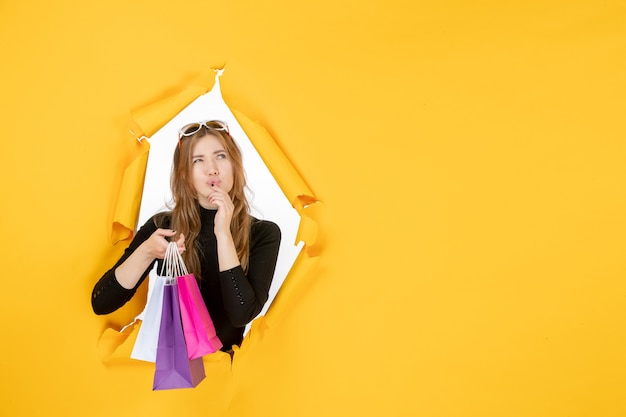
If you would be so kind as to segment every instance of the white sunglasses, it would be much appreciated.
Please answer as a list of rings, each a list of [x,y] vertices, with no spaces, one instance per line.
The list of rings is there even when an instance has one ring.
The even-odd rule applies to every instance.
[[[225,122],[217,120],[206,120],[201,122],[191,123],[186,125],[182,127],[179,131],[179,143],[182,138],[191,136],[199,131],[204,127],[208,130],[226,131],[229,134],[229,130],[227,125]]]

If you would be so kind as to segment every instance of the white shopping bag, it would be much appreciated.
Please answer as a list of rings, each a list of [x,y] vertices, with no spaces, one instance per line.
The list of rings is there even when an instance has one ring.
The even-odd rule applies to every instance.
[[[131,354],[131,358],[151,362],[156,362],[156,354],[159,335],[164,291],[163,288],[168,278],[158,275],[156,263],[149,275],[149,287],[147,300],[145,309],[137,316],[135,320],[141,320],[138,334]]]

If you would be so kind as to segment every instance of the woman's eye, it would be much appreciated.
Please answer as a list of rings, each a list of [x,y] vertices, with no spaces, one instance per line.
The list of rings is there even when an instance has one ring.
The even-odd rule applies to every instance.
[[[202,162],[202,159],[195,159],[191,162],[194,164]]]
[[[217,159],[224,159],[226,158],[226,154],[222,153],[221,153],[217,155]]]

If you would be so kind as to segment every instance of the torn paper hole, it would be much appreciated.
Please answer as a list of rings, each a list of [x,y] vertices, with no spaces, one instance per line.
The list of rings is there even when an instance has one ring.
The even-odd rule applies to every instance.
[[[218,74],[215,84],[212,90],[196,99],[159,130],[149,138],[150,148],[146,169],[143,193],[139,212],[138,225],[143,225],[151,216],[160,211],[169,210],[168,205],[171,201],[170,176],[173,155],[177,142],[178,129],[186,124],[206,120],[221,120],[228,124],[230,132],[242,151],[245,171],[249,190],[248,196],[253,216],[272,221],[279,225],[282,233],[282,238],[277,265],[268,300],[260,314],[264,315],[271,304],[302,248],[302,243],[295,244],[301,217],[292,206],[231,111],[222,99]],[[246,334],[249,329],[249,324],[246,329]]]

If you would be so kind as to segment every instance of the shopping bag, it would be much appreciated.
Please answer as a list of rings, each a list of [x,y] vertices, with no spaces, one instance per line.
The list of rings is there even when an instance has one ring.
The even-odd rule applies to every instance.
[[[222,343],[216,334],[215,328],[199,289],[196,279],[192,273],[177,277],[178,294],[185,340],[189,359],[195,359],[215,352],[222,347]]]
[[[206,377],[202,358],[188,359],[187,352],[180,315],[180,310],[176,280],[164,284],[163,303],[156,359],[153,390],[159,390],[194,387]]]
[[[177,277],[178,294],[184,333],[187,346],[189,359],[194,359],[215,352],[221,348],[222,344],[216,334],[214,326],[205,303],[200,292],[197,282],[193,274],[189,274],[181,255],[177,250],[173,250],[167,253],[171,273]]]
[[[161,318],[163,299],[163,289],[166,277],[159,276],[156,264],[149,276],[149,290],[147,303],[145,309],[138,317],[141,321],[138,334],[130,357],[134,359],[142,360],[150,362],[155,362],[156,358],[156,354]]]

